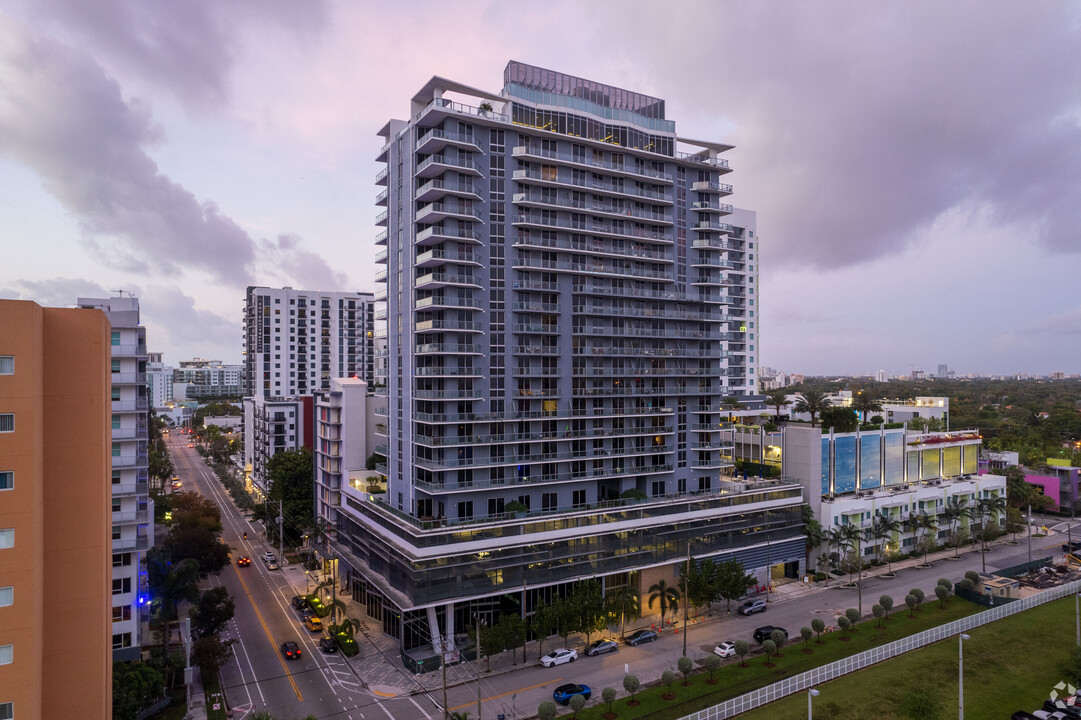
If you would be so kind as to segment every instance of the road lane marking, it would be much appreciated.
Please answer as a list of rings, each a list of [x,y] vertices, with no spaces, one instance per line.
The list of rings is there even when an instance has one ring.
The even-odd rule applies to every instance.
[[[493,700],[509,696],[516,693],[538,688],[543,687],[552,683],[557,683],[562,682],[563,678],[557,678],[555,679],[499,694],[482,698],[482,702]],[[451,712],[467,708],[476,706],[476,701],[449,708]]]
[[[244,589],[246,595],[271,645],[272,650],[282,667],[285,674],[293,688],[299,702],[303,702],[303,697],[296,684],[289,668],[287,667],[278,647],[255,602],[253,597],[238,569],[234,564],[233,568]]]
[[[408,697],[409,701],[412,702],[423,715],[430,720],[431,717],[412,697]]]

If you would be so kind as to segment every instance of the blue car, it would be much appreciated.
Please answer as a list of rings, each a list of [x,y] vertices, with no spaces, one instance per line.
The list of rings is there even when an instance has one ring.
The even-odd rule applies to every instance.
[[[591,695],[591,690],[588,685],[570,684],[566,684],[556,688],[553,694],[553,699],[558,703],[565,706],[569,704],[571,699],[575,695],[582,695],[587,701]]]

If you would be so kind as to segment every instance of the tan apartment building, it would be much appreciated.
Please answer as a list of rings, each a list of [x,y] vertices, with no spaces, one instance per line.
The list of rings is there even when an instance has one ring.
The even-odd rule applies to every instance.
[[[101,310],[44,308],[32,302],[0,300],[0,717],[27,720],[74,717],[105,718],[112,716],[112,688],[110,526],[110,323]]]

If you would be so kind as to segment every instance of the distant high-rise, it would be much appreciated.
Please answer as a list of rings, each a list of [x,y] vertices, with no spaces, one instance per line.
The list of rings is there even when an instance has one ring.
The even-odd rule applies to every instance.
[[[153,504],[148,495],[148,433],[149,403],[147,375],[148,354],[145,329],[140,323],[139,298],[127,296],[101,299],[78,298],[78,307],[103,310],[110,323],[111,439],[112,471],[111,475],[113,608],[112,617],[114,660],[137,660],[141,655],[140,619],[140,597],[148,591],[143,562],[146,550],[153,545]]]
[[[949,375],[948,364],[939,364],[937,369],[937,373],[936,377],[941,378],[947,378]]]
[[[244,393],[245,397],[285,398],[311,394],[316,391],[328,389],[330,379],[336,377],[359,377],[371,385],[374,374],[374,314],[372,294],[355,292],[325,292],[263,287],[248,287],[246,292],[244,350]]]
[[[731,470],[731,444],[720,421],[723,399],[755,394],[759,251],[755,213],[728,205],[726,143],[678,138],[662,99],[515,62],[506,66],[503,91],[491,93],[435,76],[413,98],[408,121],[391,120],[380,132],[386,143],[377,158],[388,166],[378,175],[381,235],[376,280],[387,284],[375,297],[387,302],[387,400],[374,425],[388,438],[376,471],[388,479],[354,488],[342,483],[336,549],[348,566],[354,592],[416,658],[479,614],[492,623],[509,595],[528,614],[538,599],[584,577],[640,593],[662,576],[671,584],[675,565],[690,551],[697,557],[740,558],[749,569],[790,562],[792,573],[804,555],[796,485],[745,495],[721,478]],[[472,98],[473,106],[444,97],[451,92]]]
[[[110,445],[117,431],[110,429],[110,323],[101,311],[43,308],[33,302],[0,300],[0,718],[106,718],[112,716],[112,649],[138,645],[133,623],[138,617],[128,602],[135,594],[118,592],[114,570],[118,555],[110,546],[118,528],[115,496],[110,525]]]

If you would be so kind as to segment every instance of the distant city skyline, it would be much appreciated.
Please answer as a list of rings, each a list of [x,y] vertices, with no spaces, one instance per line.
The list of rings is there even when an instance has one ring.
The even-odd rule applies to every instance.
[[[0,14],[0,222],[5,242],[0,295],[60,307],[122,289],[138,295],[149,338],[170,364],[196,356],[241,363],[244,289],[249,284],[323,291],[374,292],[378,132],[388,107],[407,108],[411,94],[435,73],[479,87],[496,87],[510,58],[663,98],[680,135],[730,140],[732,205],[756,209],[761,240],[761,318],[758,363],[805,375],[906,373],[914,366],[932,375],[943,361],[959,374],[1074,374],[1081,356],[1081,302],[1075,289],[1081,272],[1081,131],[1076,68],[1081,62],[1081,8],[1073,4],[824,2],[806,6],[781,3],[685,2],[657,13],[655,4],[631,1],[613,9],[559,1],[532,8],[488,2],[388,6],[327,0],[305,3],[132,5],[113,0],[18,0]],[[426,52],[435,36],[455,38],[455,52],[433,56]],[[627,43],[642,32],[649,24],[649,43]]]

